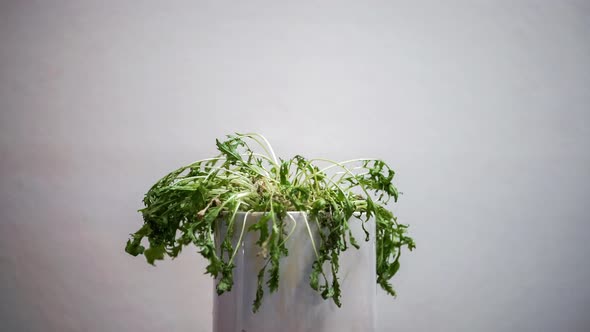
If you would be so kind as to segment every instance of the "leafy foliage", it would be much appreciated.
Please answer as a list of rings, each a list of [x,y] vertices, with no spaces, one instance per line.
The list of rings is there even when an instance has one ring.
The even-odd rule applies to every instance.
[[[208,262],[206,273],[216,278],[218,295],[231,290],[233,283],[233,261],[238,248],[231,242],[235,232],[240,232],[239,244],[245,232],[259,232],[257,244],[266,262],[258,275],[256,298],[252,310],[257,311],[262,303],[264,283],[273,292],[279,288],[280,259],[288,255],[286,244],[289,236],[284,223],[288,211],[304,211],[316,225],[320,240],[317,246],[311,241],[316,254],[309,285],[325,299],[331,299],[340,307],[341,288],[338,276],[340,254],[351,246],[359,249],[359,244],[351,233],[350,222],[360,222],[365,230],[365,241],[369,240],[370,234],[364,227],[371,217],[375,220],[376,262],[377,283],[392,296],[396,294],[390,282],[400,267],[399,261],[402,247],[412,250],[415,246],[414,241],[406,234],[407,225],[399,224],[395,216],[385,206],[391,198],[396,202],[400,194],[392,183],[395,173],[384,161],[373,159],[358,159],[340,162],[323,159],[307,159],[299,155],[287,160],[277,159],[268,141],[259,134],[230,134],[225,141],[215,141],[220,154],[212,158],[197,161],[167,174],[150,188],[143,200],[145,207],[140,210],[145,224],[128,239],[125,251],[134,256],[143,254],[150,265],[167,256],[176,258],[185,246],[193,243]],[[264,212],[261,218],[246,230],[233,224],[239,211],[244,212]],[[221,243],[215,243],[215,232],[221,232],[220,220],[226,230]],[[248,143],[262,150],[263,154],[255,152]],[[145,238],[149,245],[147,249],[142,243]],[[321,163],[328,165],[319,169]]]

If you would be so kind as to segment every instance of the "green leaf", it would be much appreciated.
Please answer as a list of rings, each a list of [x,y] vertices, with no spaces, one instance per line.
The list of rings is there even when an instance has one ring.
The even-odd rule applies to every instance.
[[[228,292],[231,291],[233,284],[233,268],[236,267],[232,264],[222,264],[222,276],[216,287],[217,294],[220,295],[224,293],[224,292]]]
[[[231,139],[223,143],[216,139],[216,143],[218,150],[226,156],[227,160],[234,164],[238,161],[242,161],[242,158],[237,150],[238,146],[242,145],[240,140]]]
[[[136,256],[140,254],[143,254],[145,249],[140,243],[141,242],[134,239],[133,242],[130,238],[127,242],[125,250],[128,253],[134,256]]]
[[[207,210],[204,216],[204,219],[205,223],[210,224],[214,223],[217,218],[218,218],[222,208],[223,207],[219,206],[217,207],[211,208]]]
[[[377,281],[378,283],[381,287],[384,290],[390,295],[395,297],[397,295],[394,289],[391,284],[387,280],[380,277],[379,276]]]
[[[278,288],[279,284],[279,276],[280,268],[279,261],[280,255],[278,251],[276,250],[272,250],[271,253],[271,267],[269,271],[270,276],[269,277],[267,284],[271,293],[275,292]]]
[[[259,237],[258,241],[256,242],[258,245],[262,245],[266,242],[269,237],[269,227],[268,222],[271,218],[271,214],[265,214],[255,223],[250,226],[249,226],[248,230],[251,231],[259,231],[260,236]]]
[[[215,260],[213,260],[207,265],[206,269],[206,273],[212,275],[213,277],[217,277],[221,271],[222,269],[220,262]]]
[[[361,248],[360,247],[356,240],[351,231],[349,231],[349,240],[352,246],[354,246],[357,250]]]
[[[129,239],[126,244],[125,251],[131,255],[136,256],[144,253],[145,248],[141,244],[142,239],[147,236],[151,235],[151,229],[148,224],[144,224],[136,233],[132,234],[132,239]]]
[[[255,299],[253,303],[253,312],[256,313],[259,309],[261,305],[263,296],[264,294],[263,285],[264,287],[264,281],[263,283],[266,267],[266,263],[261,270],[259,272],[257,278],[257,288],[256,295]]]
[[[316,260],[314,263],[312,272],[310,276],[310,284],[311,288],[317,291],[319,290],[319,276],[321,268],[322,267],[318,268],[320,266],[319,265]]]
[[[282,162],[280,168],[280,184],[283,186],[288,186],[291,184],[288,179],[289,175],[289,167],[290,163],[286,162]]]
[[[227,291],[231,290],[231,285],[228,279],[226,278],[222,278],[218,284],[216,288],[217,294],[220,295]]]
[[[396,260],[390,267],[388,272],[388,276],[391,277],[393,277],[397,272],[399,270],[400,264],[398,260]]]
[[[151,246],[146,250],[145,250],[144,254],[148,263],[152,265],[154,265],[155,260],[163,260],[164,258],[164,254],[166,253],[164,245],[159,245],[155,246]]]

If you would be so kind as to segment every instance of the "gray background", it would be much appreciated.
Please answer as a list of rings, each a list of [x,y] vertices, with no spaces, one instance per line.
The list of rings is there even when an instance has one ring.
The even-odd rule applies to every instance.
[[[211,320],[211,280],[203,275],[204,261],[192,250],[155,268],[122,252],[128,234],[139,226],[142,195],[158,177],[179,165],[213,154],[214,140],[234,131],[255,131],[268,136],[280,156],[304,155],[345,159],[363,156],[382,157],[397,170],[397,185],[405,193],[394,209],[402,222],[409,223],[419,248],[405,257],[395,282],[399,295],[396,301],[379,292],[379,331],[590,331],[589,217],[586,209],[590,171],[590,5],[588,1],[549,1],[355,2],[298,2],[34,1],[0,2],[0,326],[2,331],[209,331]],[[344,299],[344,305],[354,305],[354,299]]]

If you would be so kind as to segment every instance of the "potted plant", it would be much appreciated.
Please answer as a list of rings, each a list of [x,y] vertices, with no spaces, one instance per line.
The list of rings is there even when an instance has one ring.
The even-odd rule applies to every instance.
[[[395,173],[383,160],[363,158],[339,162],[324,159],[307,159],[298,155],[288,160],[278,159],[268,141],[260,134],[235,134],[222,141],[215,141],[220,154],[214,157],[197,161],[171,172],[155,183],[146,194],[143,200],[145,207],[140,210],[144,220],[142,227],[132,234],[126,245],[125,251],[134,256],[143,254],[150,264],[167,256],[174,258],[189,244],[194,244],[208,263],[205,271],[216,279],[215,289],[218,295],[230,292],[236,283],[235,271],[240,270],[239,280],[246,281],[242,265],[259,267],[252,284],[244,284],[243,288],[250,288],[253,299],[239,299],[251,303],[252,315],[261,309],[266,290],[268,295],[279,290],[285,272],[280,269],[298,252],[295,248],[303,248],[309,257],[307,266],[301,266],[301,271],[307,273],[308,290],[340,307],[342,290],[339,272],[341,255],[351,247],[359,249],[361,242],[355,238],[355,227],[361,230],[365,241],[374,240],[372,277],[388,294],[396,295],[390,281],[399,269],[402,246],[412,251],[415,242],[406,234],[407,225],[398,223],[396,217],[385,207],[389,200],[397,201],[399,194],[392,182]],[[258,260],[256,264],[243,261],[244,252],[250,253],[251,260]]]

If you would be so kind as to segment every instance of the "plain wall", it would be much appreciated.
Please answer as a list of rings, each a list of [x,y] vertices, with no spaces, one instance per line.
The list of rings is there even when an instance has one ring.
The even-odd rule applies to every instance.
[[[210,331],[212,302],[211,279],[203,274],[205,263],[194,249],[154,267],[123,252],[128,235],[141,225],[141,198],[154,181],[177,166],[214,154],[214,140],[232,132],[259,132],[268,137],[279,155],[335,158],[376,157],[385,159],[397,172],[395,183],[404,194],[393,208],[400,221],[409,224],[418,248],[402,257],[402,268],[393,281],[399,295],[396,300],[379,292],[379,331],[590,331],[590,287],[588,193],[590,181],[590,3],[586,1],[380,1],[288,2],[274,1],[0,1],[0,331]],[[354,299],[343,298],[344,305],[354,305]]]

